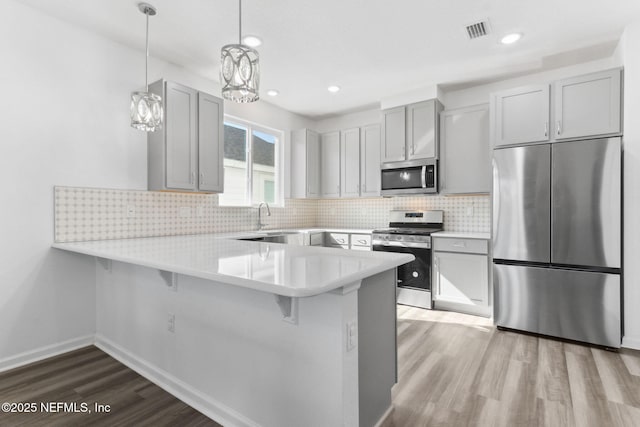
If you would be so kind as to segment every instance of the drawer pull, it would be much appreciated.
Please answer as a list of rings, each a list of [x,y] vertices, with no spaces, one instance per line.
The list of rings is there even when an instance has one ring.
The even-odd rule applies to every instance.
[[[358,239],[358,241],[357,239],[358,243],[365,245],[369,243],[366,240],[362,239]]]

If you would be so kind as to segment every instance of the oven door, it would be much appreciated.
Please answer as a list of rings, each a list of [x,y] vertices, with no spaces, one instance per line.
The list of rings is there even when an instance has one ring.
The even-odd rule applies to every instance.
[[[400,287],[423,291],[431,291],[431,248],[415,247],[383,245],[379,245],[373,244],[373,251],[380,251],[404,253],[415,255],[415,260],[403,265],[397,267],[397,285]]]

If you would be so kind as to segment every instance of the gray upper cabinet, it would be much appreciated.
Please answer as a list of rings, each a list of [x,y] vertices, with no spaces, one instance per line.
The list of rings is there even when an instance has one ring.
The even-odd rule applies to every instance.
[[[489,103],[475,106],[441,112],[440,122],[441,140],[440,148],[441,152],[440,173],[441,191],[446,194],[490,193],[491,189],[492,177],[491,152],[489,134]]]
[[[382,123],[382,135],[381,158],[382,162],[402,161],[405,160],[406,131],[406,115],[405,106],[384,110],[382,113],[383,118]]]
[[[223,192],[224,188],[224,175],[223,160],[224,156],[223,131],[223,101],[219,98],[200,92],[198,95],[198,156],[199,182],[198,186],[200,191]]]
[[[340,197],[341,191],[340,184],[340,132],[336,131],[322,134],[320,147],[321,183],[321,196],[329,198]]]
[[[533,142],[548,141],[550,131],[549,127],[550,107],[549,84],[544,84],[503,91],[493,95],[492,100],[494,104],[494,132],[493,139],[496,146]]]
[[[150,92],[155,93],[163,98],[165,114],[164,127],[160,130],[148,133],[148,190],[171,190],[217,192],[223,192],[223,100],[176,83],[160,80],[149,85]]]
[[[438,116],[443,109],[442,104],[436,99],[425,101],[382,111],[383,118],[381,159],[381,163],[438,157],[438,131],[439,127]]]
[[[291,143],[292,150],[291,157],[291,198],[316,198],[320,197],[320,137],[317,132],[307,129],[302,129],[292,132]]]
[[[340,197],[358,197],[360,194],[360,128],[352,128],[341,132],[340,176],[341,188]]]
[[[617,134],[621,133],[621,69],[616,69],[558,81],[554,83],[554,100],[555,114],[554,133],[555,139],[564,139],[602,135]]]
[[[360,194],[364,197],[369,197],[380,196],[380,150],[381,134],[380,125],[376,124],[374,125],[366,126],[360,129]]]
[[[442,106],[436,99],[426,101],[417,103],[407,106],[407,123],[406,127],[407,133],[407,160],[431,158],[438,158],[438,146],[437,142],[438,134],[438,115],[442,109]]]

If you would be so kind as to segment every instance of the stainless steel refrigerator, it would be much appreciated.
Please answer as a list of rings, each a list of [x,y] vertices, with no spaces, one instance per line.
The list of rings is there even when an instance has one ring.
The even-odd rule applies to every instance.
[[[494,316],[497,326],[617,348],[621,345],[622,328],[621,319],[622,266],[621,261],[621,181],[621,137],[494,149],[493,215]]]

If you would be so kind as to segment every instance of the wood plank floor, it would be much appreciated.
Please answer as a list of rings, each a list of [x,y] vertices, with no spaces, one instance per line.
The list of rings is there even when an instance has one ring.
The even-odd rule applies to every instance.
[[[431,311],[399,306],[398,313],[399,382],[393,389],[394,411],[382,427],[447,426],[598,426],[640,426],[640,352],[625,350],[618,353],[511,332],[497,331],[488,319],[448,312]],[[112,405],[110,414],[55,413],[15,414],[0,413],[0,426],[220,426],[124,366],[95,347],[89,347],[0,374],[0,402],[87,402],[92,409],[94,402]]]
[[[111,405],[110,413],[52,413],[40,412],[19,414],[0,412],[0,426],[48,426],[214,426],[219,425],[123,365],[97,348],[91,346],[9,371],[0,374],[0,402],[46,402],[87,403],[89,409],[94,409],[94,402]]]
[[[498,331],[488,319],[449,312],[432,311],[402,306],[398,307],[399,382],[393,389],[394,411],[382,427],[429,426],[607,426],[640,426],[640,352],[622,349],[619,353],[512,332]]]

